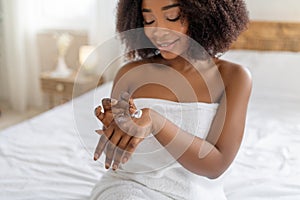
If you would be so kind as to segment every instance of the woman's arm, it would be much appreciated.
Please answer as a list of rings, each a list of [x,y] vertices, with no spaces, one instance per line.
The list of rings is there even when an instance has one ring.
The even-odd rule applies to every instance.
[[[230,81],[225,81],[229,84],[225,84],[225,91],[223,95],[217,112],[206,140],[194,136],[182,130],[177,126],[153,110],[143,108],[144,112],[142,119],[133,120],[140,125],[137,126],[131,123],[131,126],[125,124],[125,126],[120,128],[121,124],[118,125],[114,124],[114,131],[110,130],[108,134],[110,148],[107,160],[108,166],[113,162],[118,166],[121,160],[123,153],[117,153],[117,158],[113,156],[115,151],[119,148],[124,150],[130,154],[134,152],[137,146],[144,137],[152,132],[156,138],[178,161],[185,168],[194,173],[211,178],[215,178],[222,174],[228,167],[233,160],[240,146],[244,130],[247,107],[251,90],[251,79],[247,71],[240,67],[237,67],[230,76]],[[126,139],[123,141],[122,137],[127,136],[127,131],[122,131],[125,129],[130,130],[130,140]],[[128,107],[125,100],[121,110],[125,111]],[[150,123],[152,128],[148,129]],[[113,137],[110,137],[113,131]],[[131,137],[136,135],[138,137]]]
[[[240,67],[234,71],[229,84],[226,84],[225,92],[222,97],[219,107],[209,133],[207,140],[204,140],[185,132],[156,112],[154,111],[151,112],[151,117],[153,121],[153,131],[157,140],[176,158],[181,165],[193,173],[211,178],[216,178],[222,174],[229,166],[235,157],[237,153],[241,143],[243,135],[245,123],[247,107],[251,90],[252,84],[250,76],[248,72]],[[165,121],[163,125],[160,122]]]

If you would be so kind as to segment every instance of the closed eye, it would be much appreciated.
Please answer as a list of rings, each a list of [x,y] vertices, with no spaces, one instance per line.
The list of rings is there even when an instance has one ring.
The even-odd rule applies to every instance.
[[[168,21],[175,22],[179,20],[181,16],[179,15],[175,18],[171,18],[173,19],[167,18]]]
[[[181,17],[179,14],[176,18],[167,18],[168,21],[174,22],[178,21]],[[150,25],[154,23],[156,21],[154,20],[148,22],[146,21],[144,21],[143,24],[146,25]]]
[[[148,21],[144,21],[143,24],[146,25],[152,25],[150,24],[154,23],[155,20],[154,20],[147,22]]]

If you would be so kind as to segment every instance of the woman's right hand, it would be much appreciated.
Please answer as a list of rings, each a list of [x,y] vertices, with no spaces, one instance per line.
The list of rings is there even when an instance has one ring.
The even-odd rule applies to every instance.
[[[108,126],[112,123],[113,119],[112,107],[115,103],[116,105],[116,100],[109,98],[106,98],[102,99],[102,106],[101,108],[101,106],[96,107],[94,111],[95,115],[102,123],[104,127],[104,129],[110,127]],[[103,107],[103,111],[102,113],[102,108]]]
[[[104,125],[103,130],[97,130],[96,132],[101,135],[99,142],[95,151],[94,159],[97,160],[104,150],[106,154],[105,167],[109,168],[113,161],[113,169],[118,169],[120,162],[125,163],[129,159],[131,155],[135,150],[139,143],[143,140],[145,135],[149,134],[151,129],[149,125],[151,120],[147,118],[149,115],[145,109],[144,111],[147,116],[138,120],[130,116],[137,110],[133,102],[132,98],[125,94],[119,101],[107,98],[102,100],[102,104],[105,111],[102,113],[101,105],[95,109],[95,114],[97,117]]]

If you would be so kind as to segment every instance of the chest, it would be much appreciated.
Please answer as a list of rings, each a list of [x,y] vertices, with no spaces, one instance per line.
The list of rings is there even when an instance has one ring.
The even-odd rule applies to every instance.
[[[133,98],[153,98],[164,99],[179,102],[206,102],[208,103],[215,102],[221,94],[222,90],[217,82],[217,77],[214,73],[208,72],[206,74],[202,74],[195,72],[180,73],[173,70],[165,71],[160,71],[152,70],[145,73],[144,78],[132,83],[130,87],[130,91],[133,95]]]

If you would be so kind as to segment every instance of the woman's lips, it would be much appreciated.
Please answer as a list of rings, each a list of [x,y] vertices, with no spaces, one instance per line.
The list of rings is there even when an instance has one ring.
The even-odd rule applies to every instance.
[[[157,46],[160,51],[172,51],[172,50],[176,44],[179,39],[176,40],[172,42],[165,42],[157,43]]]

